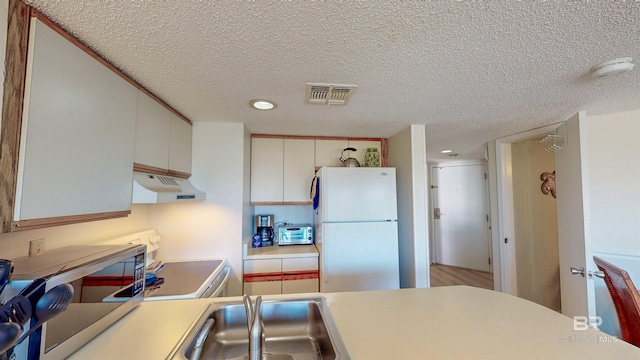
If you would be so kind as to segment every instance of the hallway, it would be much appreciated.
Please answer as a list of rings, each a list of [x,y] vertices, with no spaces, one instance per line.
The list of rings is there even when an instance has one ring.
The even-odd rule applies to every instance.
[[[430,271],[431,287],[458,285],[465,285],[483,288],[493,290],[493,274],[486,272],[472,270],[450,266],[435,264],[431,264]]]

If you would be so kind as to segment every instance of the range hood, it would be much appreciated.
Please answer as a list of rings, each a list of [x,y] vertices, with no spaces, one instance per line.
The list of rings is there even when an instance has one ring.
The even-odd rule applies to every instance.
[[[179,202],[199,200],[206,200],[206,194],[196,188],[186,179],[169,176],[133,171],[133,180],[132,203],[137,204],[147,204],[160,203]]]

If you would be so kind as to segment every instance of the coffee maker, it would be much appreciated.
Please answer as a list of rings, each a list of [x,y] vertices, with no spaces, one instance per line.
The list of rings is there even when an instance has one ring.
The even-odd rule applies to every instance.
[[[255,225],[254,232],[260,236],[262,242],[262,246],[269,246],[273,245],[274,233],[274,215],[256,215],[255,218]]]

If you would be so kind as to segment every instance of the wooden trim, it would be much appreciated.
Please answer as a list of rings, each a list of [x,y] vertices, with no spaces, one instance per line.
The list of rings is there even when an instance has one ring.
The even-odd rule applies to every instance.
[[[171,176],[186,179],[190,178],[191,174],[174,170],[168,170],[168,175]]]
[[[349,137],[348,140],[359,141],[381,141],[384,139],[382,138],[357,138]]]
[[[191,174],[174,170],[169,170],[148,165],[138,163],[134,163],[133,170],[135,171],[154,174],[159,175],[171,176],[186,179],[190,178]]]
[[[380,152],[381,160],[381,167],[387,167],[388,165],[388,139],[381,139],[381,148]]]
[[[121,275],[119,276],[86,276],[82,278],[82,287],[92,287],[111,286],[124,287],[130,285],[135,281],[134,276],[130,275],[125,276]]]
[[[329,136],[316,136],[316,140],[347,140],[348,142],[349,138],[347,137]]]
[[[75,37],[71,35],[54,22],[48,18],[43,14],[34,8],[31,8],[31,16],[36,18],[52,29],[102,64],[144,93],[162,105],[168,110],[187,123],[192,125],[191,121],[183,115],[174,109],[165,102],[142,86],[133,80],[126,74],[117,68]]]
[[[251,201],[250,204],[252,206],[261,206],[282,205],[311,205],[314,203],[311,201],[300,201],[296,202],[288,201]]]
[[[142,164],[138,163],[134,163],[133,166],[133,170],[135,171],[154,174],[159,175],[168,175],[168,170],[166,169],[156,167]]]
[[[243,282],[254,282],[275,281],[282,281],[283,277],[283,276],[282,272],[270,272],[268,273],[260,273],[244,274],[243,278]]]
[[[260,273],[252,273],[243,275],[243,282],[254,282],[277,281],[287,281],[296,280],[315,279],[319,279],[319,270],[301,270],[299,271],[276,272]]]
[[[278,135],[260,134],[251,134],[251,138],[274,138],[281,139],[285,137],[282,135]]]
[[[21,130],[22,124],[24,94],[25,88],[30,19],[29,14],[29,7],[20,0],[10,0],[8,10],[8,21],[5,66],[6,75],[4,83],[0,142],[0,232],[8,232],[12,231],[12,225],[15,203]]]
[[[288,135],[284,135],[283,138],[285,139],[304,140],[315,140],[316,137],[314,136],[302,136]]]
[[[296,280],[315,279],[319,279],[319,270],[304,270],[300,271],[291,271],[283,272],[283,281]]]
[[[81,223],[86,222],[119,218],[126,217],[131,213],[131,210],[122,211],[88,214],[67,216],[36,219],[24,220],[13,222],[13,226],[12,231],[21,231],[57,226]]]
[[[297,139],[320,140],[338,140],[369,141],[380,141],[387,140],[384,138],[368,138],[348,137],[326,136],[308,136],[286,135],[264,134],[251,134],[251,138],[268,138]]]

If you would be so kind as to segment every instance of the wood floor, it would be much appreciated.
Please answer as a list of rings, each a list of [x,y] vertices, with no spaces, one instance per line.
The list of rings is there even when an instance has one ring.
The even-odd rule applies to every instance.
[[[430,278],[432,287],[458,285],[465,285],[483,288],[493,290],[493,274],[486,272],[479,271],[448,266],[437,264],[433,264],[430,268],[431,273]]]

